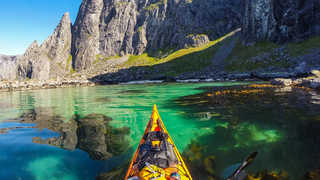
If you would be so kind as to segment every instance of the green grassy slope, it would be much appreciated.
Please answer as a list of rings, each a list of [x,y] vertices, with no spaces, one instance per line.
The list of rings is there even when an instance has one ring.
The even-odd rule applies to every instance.
[[[162,58],[153,57],[145,53],[141,55],[131,55],[126,63],[122,65],[123,68],[138,67],[142,67],[157,72],[159,72],[164,75],[173,76],[188,72],[195,72],[200,71],[210,66],[215,55],[224,42],[226,43],[232,39],[230,38],[238,38],[232,36],[233,32],[226,35],[205,45],[190,48],[182,49],[175,51],[172,49],[164,50],[167,56]],[[268,41],[259,42],[252,46],[246,46],[241,43],[240,39],[238,39],[236,44],[231,53],[225,62],[225,70],[229,72],[246,72],[262,68],[266,68],[271,66],[276,67],[290,67],[290,62],[281,59],[274,51],[276,48],[285,47],[284,53],[289,57],[295,57],[306,54],[314,48],[320,48],[320,37],[313,37],[300,43],[291,43],[284,45],[279,45]],[[264,57],[263,61],[248,60],[258,56],[262,56],[265,54],[269,54]],[[103,58],[101,56],[97,56],[96,62],[101,61],[106,61],[111,58]],[[116,58],[118,57],[111,57]]]
[[[199,71],[211,65],[211,61],[219,47],[221,47],[222,41],[228,41],[233,34],[234,33],[230,33],[216,40],[209,42],[208,44],[197,47],[193,47],[179,50],[171,52],[169,55],[163,58],[150,57],[147,53],[141,55],[135,56],[137,55],[131,55],[128,61],[124,65],[125,67],[140,66],[147,66],[153,69],[157,69],[159,71],[163,71],[163,73],[167,75],[174,76],[182,73],[189,72]]]
[[[244,46],[239,39],[229,58],[228,56],[226,68],[224,69],[230,72],[235,71],[245,72],[247,71],[256,70],[260,68],[266,68],[271,66],[276,67],[285,67],[283,68],[290,67],[291,63],[284,60],[278,55],[274,53],[274,50],[281,47],[281,45],[270,42],[265,41],[259,42],[252,46]],[[320,37],[313,37],[299,43],[289,43],[285,45],[284,53],[289,57],[295,57],[303,55],[309,53],[315,48],[320,48]],[[269,54],[264,61],[248,61],[249,59],[254,57],[263,55],[264,54]]]

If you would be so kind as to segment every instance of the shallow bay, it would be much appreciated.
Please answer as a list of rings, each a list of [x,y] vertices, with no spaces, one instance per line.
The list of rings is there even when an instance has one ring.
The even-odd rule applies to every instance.
[[[300,179],[306,171],[316,168],[320,160],[318,155],[319,145],[313,144],[319,142],[320,107],[317,103],[317,97],[302,89],[290,89],[247,87],[252,83],[238,82],[226,82],[222,83],[207,83],[131,85],[120,85],[42,90],[20,92],[0,93],[0,155],[0,162],[7,167],[0,170],[0,179],[93,179],[101,173],[107,173],[119,167],[124,167],[131,157],[143,133],[151,114],[153,104],[157,104],[161,116],[167,128],[179,149],[185,157],[195,178],[205,179],[211,176],[220,176],[223,169],[242,160],[252,151],[258,151],[259,155],[248,171],[255,173],[264,169],[289,172],[290,179]],[[197,168],[206,169],[198,172]],[[212,165],[208,166],[209,159]]]

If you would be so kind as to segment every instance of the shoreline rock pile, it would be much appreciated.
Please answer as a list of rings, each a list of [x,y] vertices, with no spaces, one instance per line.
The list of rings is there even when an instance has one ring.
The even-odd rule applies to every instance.
[[[17,91],[31,90],[40,89],[62,88],[71,87],[90,86],[95,86],[95,83],[92,82],[86,79],[80,79],[63,78],[65,79],[47,80],[40,80],[42,81],[36,80],[14,81],[0,81],[0,92]]]
[[[310,73],[312,73],[312,76],[307,77],[303,78],[289,79],[291,78],[276,78],[271,81],[271,82],[273,85],[290,86],[302,86],[307,87],[313,89],[320,89],[320,71],[318,70],[314,70]]]

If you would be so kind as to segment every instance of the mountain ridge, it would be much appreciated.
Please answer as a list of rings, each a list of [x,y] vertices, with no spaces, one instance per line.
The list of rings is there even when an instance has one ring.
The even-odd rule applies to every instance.
[[[115,0],[108,1],[98,0],[83,0],[75,23],[71,24],[69,14],[65,13],[52,35],[47,38],[40,46],[36,41],[27,49],[25,53],[14,61],[0,60],[0,76],[0,80],[28,79],[45,80],[66,77],[99,75],[99,73],[105,73],[117,71],[126,67],[126,58],[122,58],[123,65],[116,63],[107,63],[108,59],[130,56],[127,61],[133,62],[131,56],[142,56],[144,52],[152,59],[160,59],[180,49],[185,49],[202,46],[238,28],[242,28],[240,38],[242,49],[249,49],[253,46],[259,46],[259,42],[265,41],[278,43],[280,47],[292,42],[303,42],[310,37],[320,35],[320,3],[316,0],[303,0],[295,1],[291,0],[286,4],[270,0],[238,0],[234,1],[212,0],[203,1],[199,0]],[[223,73],[226,69],[223,67],[234,60],[239,43],[237,40],[236,48],[224,58],[223,62],[214,62],[203,70],[220,71]],[[258,61],[265,61],[262,56],[268,51],[258,51],[263,54],[257,54]],[[279,55],[281,61],[289,58]],[[86,73],[99,69],[99,70],[90,75]],[[302,58],[300,63],[310,63]],[[249,58],[237,61],[251,61]],[[294,62],[292,66],[296,66],[300,64]],[[98,64],[105,69],[98,68]],[[265,58],[272,56],[268,54]],[[215,56],[211,53],[210,57]]]

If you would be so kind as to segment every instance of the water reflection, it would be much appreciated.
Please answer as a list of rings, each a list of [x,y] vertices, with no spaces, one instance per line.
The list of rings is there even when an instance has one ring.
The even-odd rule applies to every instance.
[[[185,115],[187,117],[198,115],[200,120],[206,119],[208,126],[213,128],[213,131],[197,136],[184,152],[184,155],[195,179],[209,179],[221,177],[221,172],[227,167],[233,164],[237,163],[249,153],[255,151],[259,151],[259,155],[255,163],[249,169],[249,174],[248,179],[303,179],[308,171],[312,171],[312,176],[317,177],[315,169],[320,167],[320,107],[315,101],[319,95],[303,88],[285,88],[266,86],[236,86],[232,87],[212,87],[204,88],[206,92],[181,98],[174,102],[179,106],[189,110]]]
[[[178,84],[102,86],[87,88],[74,88],[42,90],[23,92],[1,93],[0,118],[0,131],[1,163],[6,164],[8,168],[0,170],[0,179],[50,179],[53,175],[59,179],[92,179],[102,172],[99,179],[111,179],[118,180],[123,179],[133,152],[143,133],[154,103],[158,104],[160,113],[178,148],[185,156],[195,179],[219,179],[223,170],[227,167],[243,160],[250,152],[259,151],[259,155],[252,165],[248,170],[252,179],[273,176],[283,177],[287,173],[289,180],[307,177],[317,177],[317,169],[320,163],[319,147],[320,141],[320,110],[318,102],[318,94],[301,88],[281,88],[268,85],[262,86],[251,86],[225,87],[241,84],[239,83],[211,83],[209,84]],[[217,86],[213,88],[198,88],[205,86]]]
[[[118,155],[127,151],[129,147],[129,143],[126,137],[130,132],[129,127],[115,128],[110,126],[109,122],[113,120],[111,118],[101,114],[90,114],[83,117],[76,115],[68,121],[63,120],[61,116],[54,114],[49,108],[35,108],[23,113],[19,118],[9,121],[14,122],[30,124],[35,124],[35,126],[29,127],[25,126],[21,127],[18,126],[6,128],[1,128],[0,132],[6,133],[10,130],[21,128],[36,128],[40,130],[48,129],[59,134],[57,137],[33,137],[31,142],[39,144],[45,144],[73,151],[77,148],[89,153],[90,158],[94,160],[106,160],[110,158],[114,155]]]

